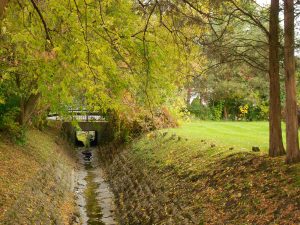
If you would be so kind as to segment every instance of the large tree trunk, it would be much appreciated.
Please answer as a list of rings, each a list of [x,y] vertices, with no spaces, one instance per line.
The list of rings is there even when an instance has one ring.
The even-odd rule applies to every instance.
[[[271,3],[270,13],[269,36],[269,73],[270,85],[269,92],[270,90],[269,115],[269,156],[273,157],[285,154],[282,138],[281,119],[281,114],[280,91],[279,66],[279,38],[278,34],[279,20],[279,0],[272,0]]]
[[[20,106],[20,117],[19,121],[20,125],[25,125],[29,120],[31,116],[34,111],[40,97],[40,94],[32,94],[27,100],[21,99]]]
[[[0,18],[1,20],[4,14],[5,8],[7,6],[8,0],[0,0]]]
[[[294,44],[294,4],[293,0],[285,0],[284,3],[284,57],[285,75],[286,97],[286,125],[287,163],[299,162],[300,160],[298,133],[297,110],[296,87],[295,67]]]

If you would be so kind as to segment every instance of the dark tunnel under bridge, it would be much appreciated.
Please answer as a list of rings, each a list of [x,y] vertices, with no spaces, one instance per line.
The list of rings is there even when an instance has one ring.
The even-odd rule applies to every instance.
[[[80,131],[94,131],[95,133],[95,139],[90,142],[91,146],[97,146],[108,142],[112,140],[111,128],[110,130],[109,127],[109,123],[106,121],[87,121],[83,122],[78,122],[78,126],[80,127]],[[82,143],[77,139],[76,135],[79,130],[79,129],[74,126],[73,126],[72,122],[63,122],[62,125],[62,131],[64,135],[70,142],[76,146],[80,146]]]

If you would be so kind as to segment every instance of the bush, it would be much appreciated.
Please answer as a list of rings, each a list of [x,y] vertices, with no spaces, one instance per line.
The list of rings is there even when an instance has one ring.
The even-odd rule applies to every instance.
[[[265,120],[268,119],[268,106],[263,106],[265,105],[258,106],[250,105],[248,111],[247,116],[246,114],[246,119],[249,121],[261,120]]]
[[[123,113],[118,112],[114,110],[110,111],[107,116],[110,126],[113,138],[115,141],[128,142],[146,132],[151,131],[158,129],[171,127],[175,127],[178,125],[176,119],[172,116],[167,108],[163,107],[164,108],[157,109],[152,115],[149,111],[140,109],[136,109],[131,112]]]
[[[188,107],[189,112],[194,115],[198,118],[202,120],[207,120],[212,119],[211,113],[211,109],[209,107],[205,106],[200,103],[200,100],[197,96]]]
[[[20,109],[19,108],[19,102],[17,97],[14,97],[2,102],[0,105],[0,131],[5,132],[12,140],[18,144],[24,144],[25,142],[25,128],[20,126],[18,122],[17,122],[19,114]]]
[[[25,128],[21,127],[17,121],[16,123],[16,119],[18,115],[18,109],[15,109],[15,111],[10,111],[0,115],[0,131],[4,132],[9,135],[9,136],[15,143],[20,144],[24,144],[26,140],[25,135]]]
[[[211,107],[211,119],[214,120],[221,120],[223,117],[223,111],[224,105],[224,101],[221,101]]]
[[[240,99],[229,99],[217,101],[211,101],[208,106],[201,105],[199,98],[195,98],[192,102],[188,109],[191,114],[202,120],[220,120],[224,118],[232,120],[239,120],[241,119],[251,121],[260,120],[264,120],[268,119],[268,106],[267,102],[264,102],[259,105],[255,105],[251,102]],[[224,111],[226,107],[226,113]]]

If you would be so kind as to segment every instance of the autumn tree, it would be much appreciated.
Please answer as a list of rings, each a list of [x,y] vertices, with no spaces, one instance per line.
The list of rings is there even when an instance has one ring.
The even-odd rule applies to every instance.
[[[35,114],[43,109],[45,114],[50,110],[63,114],[70,107],[77,107],[79,103],[92,110],[105,112],[109,110],[116,110],[132,120],[139,117],[138,112],[157,114],[162,106],[169,104],[171,98],[174,99],[184,77],[183,69],[187,67],[183,62],[180,49],[174,49],[172,37],[166,30],[159,26],[159,18],[152,16],[148,16],[136,10],[134,2],[126,1],[81,1],[77,0],[61,2],[56,0],[42,1],[17,1],[11,0],[8,5],[5,19],[1,25],[0,90],[0,100],[1,108],[5,108],[12,99],[16,99],[14,111],[20,113],[20,124],[28,125]]]

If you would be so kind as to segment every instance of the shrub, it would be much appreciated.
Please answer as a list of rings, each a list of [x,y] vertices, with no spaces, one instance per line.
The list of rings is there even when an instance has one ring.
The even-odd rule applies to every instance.
[[[219,102],[211,107],[211,116],[212,118],[210,119],[215,120],[221,120],[223,116],[224,101],[219,101]]]
[[[107,117],[110,124],[109,126],[114,140],[124,142],[128,142],[146,132],[151,131],[162,128],[174,127],[178,125],[176,120],[171,114],[167,108],[163,107],[158,109],[152,114],[147,110],[137,109],[130,112],[125,113],[121,113],[114,110],[110,111]]]
[[[18,122],[16,122],[16,119],[18,115],[18,108],[16,108],[4,113],[1,113],[0,120],[0,131],[4,132],[9,135],[9,136],[15,143],[20,144],[24,144],[26,140],[25,135],[25,128],[20,126]]]
[[[210,108],[207,106],[205,106],[200,103],[200,100],[197,96],[188,107],[189,112],[194,115],[198,118],[203,120],[207,120],[212,119],[211,112]]]

